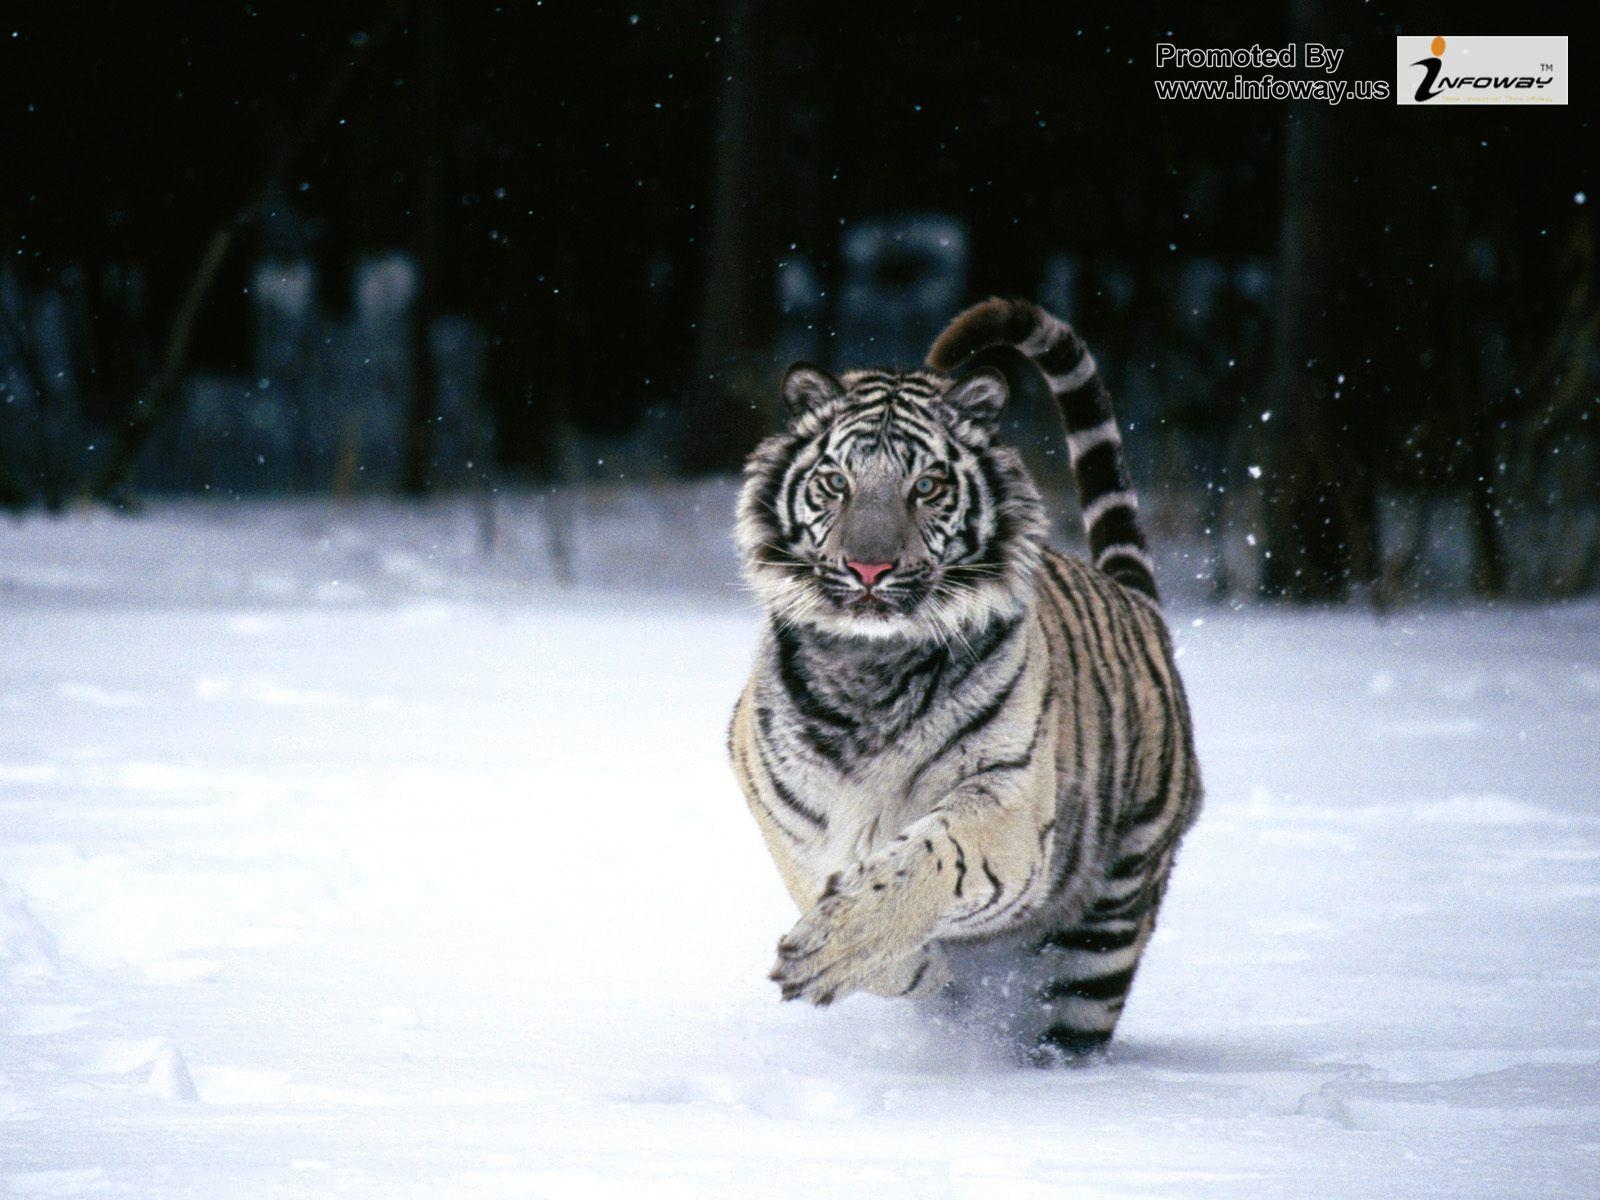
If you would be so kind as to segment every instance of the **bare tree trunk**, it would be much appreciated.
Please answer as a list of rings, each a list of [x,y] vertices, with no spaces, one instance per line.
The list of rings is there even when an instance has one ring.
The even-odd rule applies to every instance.
[[[1378,453],[1376,424],[1354,399],[1363,383],[1354,376],[1363,355],[1355,350],[1360,301],[1350,293],[1358,273],[1348,232],[1353,222],[1349,164],[1357,114],[1320,105],[1292,105],[1287,116],[1283,206],[1276,280],[1276,324],[1271,378],[1272,420],[1267,427],[1264,525],[1267,533],[1261,587],[1266,594],[1304,602],[1345,599],[1353,582],[1367,590],[1370,600],[1381,601],[1373,458]],[[1312,0],[1290,0],[1291,30],[1312,39],[1320,17]]]
[[[438,377],[429,336],[439,309],[439,208],[444,162],[443,132],[440,111],[440,65],[442,26],[437,0],[415,0],[416,27],[414,31],[419,57],[419,183],[414,218],[412,252],[417,272],[417,286],[411,305],[409,392],[404,436],[402,492],[416,498],[432,492],[436,452]]]
[[[482,394],[473,397],[471,414],[472,432],[472,461],[468,465],[475,477],[475,492],[479,551],[483,558],[492,558],[498,549],[499,533],[495,478],[492,465],[495,435],[494,424]]]
[[[34,467],[32,474],[46,509],[57,513],[65,506],[68,486],[60,459],[58,418],[56,412],[58,398],[36,343],[35,320],[30,310],[15,314],[0,300],[0,322],[12,347],[13,356],[27,379],[32,398],[29,424],[32,431]],[[29,499],[28,490],[18,480],[14,484],[19,494],[13,506],[21,508]],[[19,299],[31,306],[31,295],[19,286]]]
[[[774,256],[771,252],[767,148],[770,76],[765,59],[767,0],[725,0],[724,59],[715,138],[715,177],[691,400],[695,432],[686,466],[693,471],[735,466],[768,426],[772,414],[759,392],[764,380],[770,316],[774,306]]]
[[[578,508],[582,498],[581,477],[577,462],[578,450],[577,435],[567,415],[568,401],[563,391],[552,396],[554,410],[553,423],[556,482],[549,491],[542,506],[547,543],[547,554],[553,578],[561,585],[571,585],[576,579],[572,550],[577,540]]]
[[[28,506],[29,494],[7,464],[0,463],[0,507],[15,512],[21,512]]]
[[[1518,339],[1521,360],[1528,362],[1520,388],[1495,394],[1486,420],[1487,432],[1496,436],[1496,448],[1509,462],[1491,457],[1486,467],[1499,475],[1493,515],[1502,519],[1515,501],[1506,491],[1512,480],[1518,481],[1522,505],[1539,504],[1534,498],[1544,493],[1547,503],[1560,507],[1583,506],[1600,494],[1594,485],[1560,488],[1557,483],[1547,491],[1538,481],[1564,436],[1571,436],[1588,416],[1587,409],[1597,389],[1593,365],[1600,342],[1600,308],[1593,299],[1597,250],[1590,226],[1577,223],[1567,253],[1570,277],[1554,331],[1537,338],[1527,330]],[[1559,553],[1544,561],[1529,585],[1549,593],[1559,591]],[[1533,285],[1546,290],[1551,282],[1541,275]],[[1580,561],[1578,576],[1580,583],[1585,571]]]
[[[212,235],[188,283],[167,336],[164,353],[156,373],[138,397],[120,438],[109,454],[104,468],[91,482],[91,494],[124,505],[137,461],[160,421],[170,418],[178,405],[182,382],[187,373],[195,326],[225,261],[242,233],[258,218],[295,162],[326,124],[333,106],[375,48],[396,27],[403,8],[397,4],[380,27],[372,32],[361,51],[349,58],[329,78],[293,136],[281,144],[250,198],[222,223]]]
[[[1505,595],[1509,576],[1501,539],[1498,489],[1501,477],[1498,471],[1496,448],[1500,438],[1499,427],[1504,407],[1502,402],[1491,400],[1482,407],[1484,418],[1472,435],[1469,471],[1471,479],[1471,500],[1475,554],[1472,578],[1474,591],[1491,598]],[[1469,398],[1462,396],[1456,401],[1465,404]]]
[[[160,419],[174,408],[189,362],[194,331],[205,302],[237,237],[258,215],[259,201],[253,200],[239,210],[214,233],[188,285],[168,335],[162,361],[154,377],[138,397],[122,433],[92,489],[94,494],[124,506],[130,501],[126,492],[138,459]]]
[[[1304,601],[1338,597],[1343,590],[1335,581],[1343,566],[1326,531],[1336,516],[1318,436],[1318,406],[1327,399],[1320,331],[1326,320],[1319,288],[1331,269],[1330,226],[1323,203],[1329,183],[1322,136],[1330,122],[1322,106],[1292,108],[1287,119],[1283,208],[1276,278],[1276,325],[1272,363],[1273,426],[1266,429],[1265,548],[1262,581],[1266,594]]]

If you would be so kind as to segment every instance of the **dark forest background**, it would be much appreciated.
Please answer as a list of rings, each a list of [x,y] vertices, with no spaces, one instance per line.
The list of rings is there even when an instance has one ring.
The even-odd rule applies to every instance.
[[[101,502],[129,508],[151,492],[429,492],[652,482],[732,469],[776,416],[771,399],[784,361],[801,355],[842,367],[879,359],[911,366],[926,337],[961,304],[990,293],[1036,295],[1079,323],[1111,373],[1140,479],[1158,521],[1213,545],[1210,585],[1310,600],[1423,593],[1443,560],[1480,594],[1566,595],[1600,588],[1600,365],[1593,84],[1578,46],[1569,108],[1408,109],[1384,102],[1159,102],[1152,86],[1157,41],[1212,48],[1319,41],[1347,48],[1338,78],[1394,80],[1395,33],[1509,32],[1503,6],[1279,3],[1201,7],[1100,3],[958,6],[691,0],[675,3],[263,3],[19,5],[0,26],[0,248],[0,502],[17,509]],[[1580,9],[1551,6],[1524,33],[1578,33]],[[1249,527],[1248,571],[1229,570],[1225,535]],[[1053,436],[1022,412],[1017,435],[1043,446]]]

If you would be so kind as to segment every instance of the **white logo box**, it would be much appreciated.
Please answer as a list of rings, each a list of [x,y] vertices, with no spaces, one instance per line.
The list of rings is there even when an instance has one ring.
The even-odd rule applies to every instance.
[[[1522,104],[1567,104],[1569,87],[1568,37],[1561,36],[1444,36],[1424,35],[1397,36],[1396,102],[1401,105]]]

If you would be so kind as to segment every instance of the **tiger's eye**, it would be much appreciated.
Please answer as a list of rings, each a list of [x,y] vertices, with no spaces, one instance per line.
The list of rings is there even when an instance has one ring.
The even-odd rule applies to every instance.
[[[824,476],[824,485],[831,491],[841,494],[845,491],[848,482],[845,476],[839,472],[830,472]]]
[[[926,499],[936,494],[941,489],[941,483],[932,477],[925,476],[918,479],[913,486],[914,493],[917,497]]]

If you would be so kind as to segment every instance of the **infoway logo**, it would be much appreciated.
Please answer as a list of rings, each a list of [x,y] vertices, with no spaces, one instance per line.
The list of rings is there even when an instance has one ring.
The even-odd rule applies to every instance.
[[[1397,104],[1568,104],[1568,38],[1507,36],[1432,38],[1401,36],[1397,38]]]

